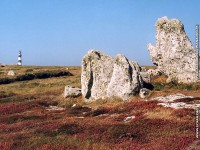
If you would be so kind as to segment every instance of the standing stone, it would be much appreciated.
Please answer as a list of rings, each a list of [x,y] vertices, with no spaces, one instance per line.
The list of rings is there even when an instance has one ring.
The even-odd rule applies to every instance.
[[[114,62],[113,58],[99,51],[92,50],[90,51],[89,51],[87,55],[85,55],[82,61],[82,73],[81,78],[82,90],[82,94],[84,98],[89,100],[94,99],[96,100],[97,99],[105,98],[107,93],[107,88],[111,78],[113,70],[113,66]]]
[[[124,100],[126,100],[137,93],[143,85],[143,82],[141,77],[139,73],[140,72],[140,68],[138,64],[130,61],[125,57],[123,55],[119,55],[114,59],[111,57],[99,51],[91,50],[93,51],[89,51],[87,55],[83,57],[82,66],[82,74],[81,78],[82,90],[82,94],[86,101],[96,100],[99,99],[103,99],[107,97],[110,98],[114,97],[118,97]]]
[[[118,54],[115,59],[114,67],[112,77],[108,86],[107,92],[107,96],[110,97],[118,97],[124,100],[126,100],[135,95],[139,92],[139,89],[144,85],[142,85],[143,83],[141,77],[139,73],[140,71],[140,67],[137,63],[130,61],[124,56],[120,54]]]
[[[156,45],[155,47],[150,44],[148,46],[148,51],[149,49],[151,59],[154,64],[158,66],[158,69],[168,76],[168,81],[176,80],[179,82],[188,83],[197,81],[196,80],[196,75],[195,71],[196,63],[196,53],[188,37],[185,32],[184,27],[184,25],[177,19],[171,19],[171,20],[166,17],[165,17],[158,19],[158,20],[155,26],[156,26]]]

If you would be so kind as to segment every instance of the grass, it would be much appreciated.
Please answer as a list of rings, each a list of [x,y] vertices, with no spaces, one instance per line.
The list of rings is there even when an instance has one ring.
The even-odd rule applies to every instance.
[[[83,101],[81,96],[76,98],[63,98],[64,86],[69,85],[77,87],[81,87],[80,81],[81,71],[80,67],[68,67],[68,71],[75,76],[65,76],[16,82],[8,84],[0,85],[0,150],[10,150],[14,149],[19,150],[30,150],[34,149],[39,150],[46,150],[50,149],[54,150],[77,149],[86,150],[99,149],[103,150],[112,149],[143,149],[141,150],[162,149],[168,150],[175,149],[185,149],[195,141],[195,111],[188,109],[175,110],[168,108],[164,108],[157,105],[157,102],[151,101],[145,101],[137,96],[124,103],[119,99],[109,99],[99,100],[89,103]],[[15,66],[6,66],[0,70],[3,77],[7,71],[11,69],[16,71],[18,75],[36,72],[42,72],[50,70],[66,70],[66,67]],[[154,89],[151,94],[150,98],[162,95],[166,95],[179,92],[188,95],[198,96],[200,91],[198,88],[189,90],[186,88],[176,88],[180,85],[174,85],[168,89],[165,84],[162,88]],[[56,106],[65,108],[64,110],[58,111],[59,110],[51,111],[45,110],[50,106]],[[130,116],[135,116],[135,119],[125,122],[124,119]],[[72,107],[75,103],[76,107]]]

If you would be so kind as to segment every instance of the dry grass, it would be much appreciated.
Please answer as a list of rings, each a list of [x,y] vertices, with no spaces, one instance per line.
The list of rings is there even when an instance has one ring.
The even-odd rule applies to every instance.
[[[69,85],[81,87],[80,81],[81,67],[68,67],[70,72],[75,76],[41,79],[17,82],[0,86],[0,150],[10,150],[14,149],[19,150],[23,149],[30,150],[34,149],[39,150],[46,150],[53,149],[57,150],[74,149],[86,150],[99,149],[103,150],[112,149],[129,149],[140,150],[163,149],[167,150],[178,149],[185,149],[195,141],[195,111],[186,109],[176,110],[161,107],[157,105],[157,102],[149,101],[144,101],[137,96],[126,102],[116,99],[112,100],[110,99],[100,100],[86,104],[81,97],[75,98],[63,98],[64,85]],[[1,68],[1,72],[6,72],[11,69],[20,74],[33,71],[37,72],[47,70],[63,70],[67,67],[45,67],[27,66],[23,67],[15,66],[9,66]],[[167,89],[165,88],[159,91],[152,91],[150,98],[163,95],[167,95],[175,93],[181,93],[189,95],[199,96],[200,90],[193,90]],[[64,110],[49,111],[45,109],[50,106],[57,106],[65,108]],[[135,119],[125,122],[124,119],[130,116],[135,116]],[[72,108],[73,103],[78,105]]]
[[[151,119],[156,119],[169,120],[173,120],[174,118],[172,115],[172,110],[168,108],[162,109],[164,108],[158,108],[152,111],[149,111],[143,115],[147,116],[146,117],[146,118]]]

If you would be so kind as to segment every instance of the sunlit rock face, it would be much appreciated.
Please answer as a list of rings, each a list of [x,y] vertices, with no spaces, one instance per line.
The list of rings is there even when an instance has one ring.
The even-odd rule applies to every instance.
[[[124,56],[120,54],[117,55],[115,59],[99,51],[94,50],[90,50],[84,57],[82,61],[82,73],[81,78],[82,90],[82,94],[85,100],[86,101],[90,101],[100,99],[117,97],[126,100],[137,93],[143,85],[143,83],[142,79],[140,75],[140,67],[137,63],[130,61]]]
[[[141,67],[136,63],[127,59],[126,57],[120,54],[119,54],[115,57],[114,62],[114,67],[111,79],[107,89],[107,96],[110,97],[119,97],[123,99],[124,100],[126,100],[133,96],[137,94],[142,86],[143,86],[143,82],[141,77],[140,74],[140,69]]]
[[[156,28],[156,47],[151,44],[148,45],[148,51],[149,49],[151,59],[154,64],[158,66],[158,69],[168,76],[168,80],[167,81],[169,82],[173,80],[178,80],[176,81],[186,83],[195,82],[196,80],[196,63],[197,55],[188,37],[185,32],[184,27],[184,25],[177,19],[168,19],[167,17],[163,17],[158,19],[155,26]]]

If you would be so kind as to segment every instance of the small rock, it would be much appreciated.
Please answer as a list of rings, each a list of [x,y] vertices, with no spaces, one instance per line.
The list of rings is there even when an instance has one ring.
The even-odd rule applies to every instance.
[[[80,117],[82,116],[78,117],[73,117],[75,118],[82,119],[86,117]]]
[[[139,94],[140,98],[145,98],[149,95],[150,91],[149,89],[144,88],[140,89],[140,90]]]
[[[81,89],[80,88],[76,88],[68,85],[66,86],[65,87],[64,94],[64,98],[71,97],[77,97],[81,95]]]
[[[17,74],[12,70],[10,70],[7,75],[10,76],[15,76]]]
[[[128,116],[130,117],[126,117],[124,120],[124,122],[127,122],[132,120],[135,119],[135,116]]]
[[[50,107],[46,108],[46,110],[51,111],[57,110],[60,111],[65,110],[65,108],[54,106],[48,106]]]
[[[73,108],[77,106],[77,104],[73,104],[72,107]]]

